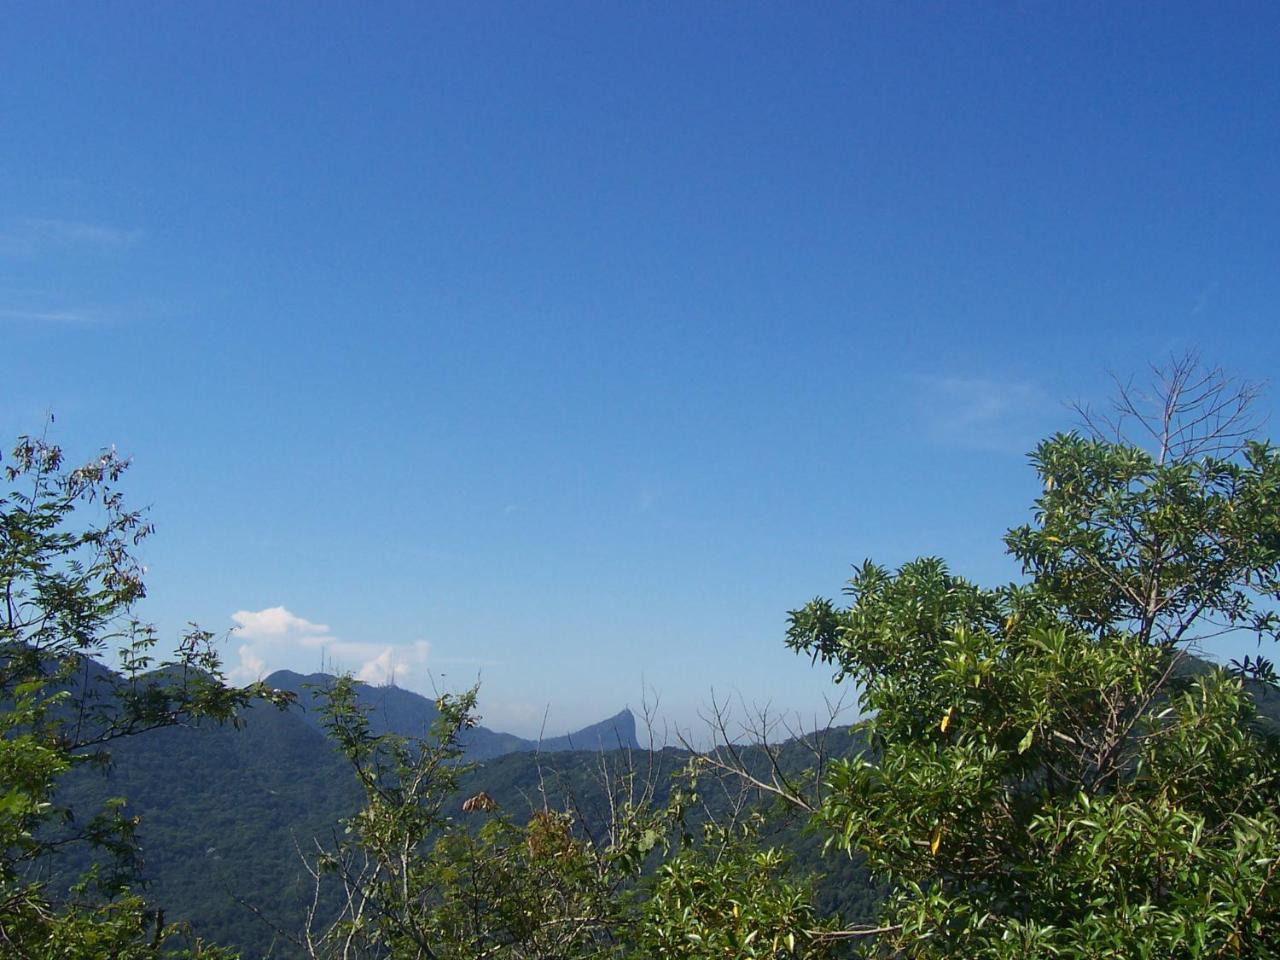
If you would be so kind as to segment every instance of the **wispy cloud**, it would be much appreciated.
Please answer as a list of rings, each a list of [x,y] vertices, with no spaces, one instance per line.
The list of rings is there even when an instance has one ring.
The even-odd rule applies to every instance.
[[[328,625],[311,621],[295,614],[282,605],[255,611],[241,610],[232,614],[235,638],[241,642],[237,650],[238,662],[228,673],[236,682],[248,682],[258,679],[275,670],[286,668],[309,672],[317,667],[319,654],[334,663],[336,669],[349,671],[362,681],[377,683],[426,680],[426,670],[430,657],[430,644],[423,639],[402,645],[348,640],[334,634]]]
[[[1026,381],[1000,381],[982,378],[941,377],[919,379],[916,384],[916,412],[927,435],[937,442],[969,449],[997,452],[1023,452],[1033,444],[1054,406],[1046,392],[1037,384]]]
[[[449,666],[456,665],[460,666],[489,667],[501,666],[504,662],[498,659],[474,657],[432,657],[433,665],[442,666]]]
[[[0,230],[0,253],[15,255],[33,255],[49,249],[66,248],[116,250],[133,246],[142,239],[142,231],[105,224],[53,218],[21,218],[11,221]]]
[[[1189,315],[1195,317],[1204,312],[1206,308],[1210,306],[1220,288],[1220,282],[1214,281],[1207,286],[1197,297],[1190,311]]]
[[[22,323],[37,324],[65,324],[72,325],[97,323],[101,319],[95,312],[79,309],[65,309],[51,310],[8,308],[0,308],[0,320]]]

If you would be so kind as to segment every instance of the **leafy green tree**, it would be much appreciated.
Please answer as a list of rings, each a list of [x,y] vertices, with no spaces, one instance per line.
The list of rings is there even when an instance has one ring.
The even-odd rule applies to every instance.
[[[860,758],[835,764],[820,815],[837,846],[859,855],[893,886],[879,925],[860,938],[868,955],[891,957],[1258,957],[1280,955],[1280,744],[1257,712],[1240,675],[1187,656],[1225,632],[1247,631],[1274,641],[1280,573],[1280,453],[1238,430],[1248,397],[1215,371],[1200,376],[1190,361],[1175,364],[1157,393],[1155,413],[1143,416],[1132,390],[1123,392],[1120,410],[1151,442],[1141,446],[1123,433],[1061,434],[1042,442],[1030,458],[1044,486],[1031,522],[1009,532],[1005,543],[1027,573],[1025,582],[987,590],[953,574],[940,559],[919,559],[892,571],[867,561],[849,581],[845,606],[820,598],[792,614],[787,641],[858,685],[870,747]]]
[[[520,826],[482,792],[461,805],[467,822],[458,821],[452,811],[461,778],[469,771],[458,736],[474,722],[475,691],[438,700],[439,713],[426,740],[411,740],[391,733],[373,734],[357,700],[354,680],[343,676],[326,693],[325,724],[366,791],[365,807],[345,823],[344,837],[335,849],[321,850],[311,867],[319,890],[335,879],[343,894],[340,915],[335,922],[314,924],[305,941],[309,956],[328,958],[604,957],[621,954],[620,934],[627,905],[620,886],[638,872],[644,854],[660,840],[654,817],[643,821],[638,810],[623,813],[622,835],[604,851],[575,833],[571,817],[544,808]]]
[[[117,800],[96,813],[66,809],[58,803],[58,779],[75,766],[107,763],[112,741],[162,727],[208,719],[228,722],[257,695],[281,698],[258,686],[234,690],[225,684],[209,634],[192,629],[170,660],[155,660],[156,632],[131,616],[132,607],[144,594],[142,571],[132,551],[153,529],[140,512],[127,510],[117,486],[128,464],[111,450],[82,466],[66,468],[59,447],[23,437],[3,470],[13,491],[0,499],[0,794],[0,955],[26,958],[155,957],[172,948],[178,932],[136,894],[137,853],[133,838],[135,824]],[[91,846],[99,859],[68,895],[52,888],[46,879],[56,855],[79,845]],[[121,668],[118,673],[99,666],[93,658],[115,649]],[[222,955],[198,944],[193,949],[202,956]]]
[[[339,678],[327,693],[326,725],[365,789],[366,805],[348,821],[336,847],[320,848],[310,864],[320,905],[335,884],[340,893],[339,917],[327,922],[315,911],[305,941],[305,953],[318,960],[398,960],[500,958],[504,960],[558,960],[664,956],[694,960],[747,957],[818,958],[834,955],[831,927],[816,920],[807,888],[789,879],[782,854],[755,846],[753,822],[722,827],[708,824],[703,841],[695,844],[684,819],[697,794],[678,788],[664,805],[655,804],[649,782],[636,786],[634,770],[611,778],[610,817],[598,839],[587,834],[573,812],[553,810],[545,804],[521,823],[482,792],[466,800],[456,816],[456,793],[467,770],[458,736],[473,721],[475,691],[439,700],[439,715],[426,741],[372,733],[349,678]]]
[[[658,868],[638,931],[639,956],[683,957],[692,960],[733,960],[737,958],[815,959],[836,956],[841,937],[832,921],[818,918],[809,888],[786,874],[787,855],[776,847],[760,848],[752,822],[739,829],[709,824],[705,844],[685,847]]]

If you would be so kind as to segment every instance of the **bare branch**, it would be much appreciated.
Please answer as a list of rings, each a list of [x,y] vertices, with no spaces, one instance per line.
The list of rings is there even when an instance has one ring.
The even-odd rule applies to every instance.
[[[1240,452],[1248,438],[1255,435],[1264,420],[1254,408],[1267,384],[1229,376],[1221,367],[1206,365],[1194,351],[1172,356],[1166,364],[1151,366],[1151,380],[1145,387],[1113,376],[1118,393],[1109,411],[1099,411],[1081,402],[1074,407],[1084,431],[1094,439],[1135,445],[1150,450],[1160,464],[1190,462],[1206,456],[1226,459]]]

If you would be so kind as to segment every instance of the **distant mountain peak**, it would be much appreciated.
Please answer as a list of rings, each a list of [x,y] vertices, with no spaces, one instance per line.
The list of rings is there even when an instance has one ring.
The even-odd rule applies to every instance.
[[[537,740],[529,739],[479,726],[464,731],[461,738],[469,759],[482,760],[514,752],[559,752],[573,750],[639,749],[634,713],[625,706],[618,714],[567,735]],[[432,699],[393,684],[373,685],[358,680],[356,688],[357,701],[367,712],[373,733],[391,732],[408,737],[424,737],[439,712]],[[320,727],[317,701],[322,691],[333,684],[336,677],[323,673],[302,674],[289,670],[277,670],[263,680],[267,685],[295,693],[307,721],[313,726]]]

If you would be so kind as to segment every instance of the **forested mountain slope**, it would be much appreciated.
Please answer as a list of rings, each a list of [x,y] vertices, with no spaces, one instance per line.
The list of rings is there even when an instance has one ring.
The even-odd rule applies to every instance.
[[[244,950],[244,957],[297,957],[287,937],[301,931],[314,888],[301,859],[341,830],[340,821],[359,809],[362,794],[350,769],[318,727],[318,710],[307,682],[325,680],[276,673],[270,681],[282,687],[296,686],[303,702],[283,711],[261,703],[243,714],[239,730],[230,725],[170,728],[114,744],[112,766],[104,772],[83,767],[65,780],[59,800],[76,810],[96,810],[107,797],[127,797],[129,813],[141,818],[138,829],[149,896],[173,920],[188,920],[197,935]],[[542,805],[572,810],[583,831],[599,836],[609,818],[609,782],[616,798],[627,779],[661,806],[691,757],[684,749],[555,750],[567,737],[536,754],[529,741],[485,731],[468,745],[471,756],[513,742],[516,751],[478,761],[447,811],[461,818],[464,798],[484,791],[502,812],[521,822]],[[804,831],[800,818],[779,814],[765,831],[765,840],[791,849],[801,870],[826,871],[817,893],[821,904],[857,917],[868,916],[875,899],[863,871],[846,857],[820,859],[821,838]],[[373,728],[422,733],[434,715],[434,704],[406,690],[368,687],[360,691]],[[705,801],[690,814],[691,827],[710,816],[725,816],[733,794],[708,778],[699,785]],[[600,743],[605,734],[634,743],[634,720],[628,712],[571,738]],[[856,747],[856,737],[846,730],[832,732],[830,750],[846,755]],[[782,763],[794,771],[805,765],[807,752],[793,747],[782,750]],[[763,772],[766,758],[749,749],[744,755]],[[67,861],[67,873],[84,863]]]
[[[245,958],[299,956],[289,938],[300,931],[315,888],[301,860],[341,829],[340,821],[358,810],[363,796],[347,762],[336,751],[323,730],[319,693],[334,678],[281,672],[269,677],[270,684],[296,692],[300,702],[283,711],[261,702],[242,714],[239,726],[208,724],[164,729],[113,743],[110,769],[80,768],[65,780],[59,800],[74,810],[97,810],[108,797],[127,797],[129,813],[140,818],[138,830],[150,898],[173,920],[188,920],[196,934],[243,950]],[[682,749],[641,750],[636,746],[634,718],[628,711],[579,733],[541,744],[478,727],[468,731],[468,758],[477,762],[449,806],[449,814],[461,818],[464,798],[483,792],[493,799],[501,812],[521,821],[543,806],[571,810],[582,831],[599,837],[609,819],[610,803],[629,782],[654,805],[663,805],[693,755]],[[816,903],[825,912],[839,912],[847,922],[870,918],[879,895],[860,863],[838,854],[821,855],[822,837],[805,829],[804,817],[776,803],[761,840],[789,849],[799,871],[815,876]],[[434,703],[408,690],[360,685],[358,694],[372,731],[424,736],[437,712]],[[735,787],[705,774],[699,784],[700,803],[690,814],[690,825],[727,815],[736,797]],[[862,744],[852,727],[828,731],[825,747],[828,758],[853,755]],[[813,760],[812,752],[796,743],[784,745],[776,757],[783,772],[798,776]],[[1280,698],[1263,685],[1253,684],[1253,695],[1265,723],[1280,721]],[[748,747],[740,755],[753,773],[767,779],[769,762],[762,750]],[[1189,658],[1181,672],[1191,675],[1208,669],[1206,662]],[[577,741],[594,749],[566,750]],[[84,863],[68,859],[68,872]],[[91,664],[90,679],[104,669]]]

